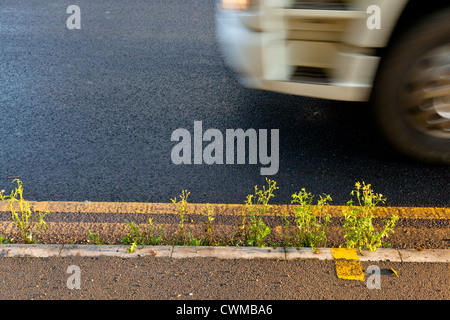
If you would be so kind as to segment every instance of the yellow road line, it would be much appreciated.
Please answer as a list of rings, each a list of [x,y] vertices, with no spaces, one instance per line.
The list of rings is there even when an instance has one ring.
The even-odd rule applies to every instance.
[[[338,248],[331,248],[331,250],[334,260],[335,258],[336,272],[337,276],[342,279],[353,280],[364,281],[364,275],[362,271],[360,260],[356,249]]]
[[[35,210],[65,213],[120,213],[155,214],[178,214],[176,205],[172,203],[153,203],[131,202],[75,202],[53,201],[43,201],[41,202],[29,201]],[[412,219],[450,219],[450,208],[416,207],[378,207],[375,217],[382,218],[386,218],[396,214],[399,218]],[[214,209],[215,214],[235,216],[240,215],[245,208],[245,205],[237,204],[210,204],[210,208]],[[281,216],[293,212],[295,206],[291,205],[274,205],[267,216]],[[192,203],[188,203],[186,206],[187,213],[194,215],[203,215],[206,204]],[[347,206],[329,206],[328,211],[331,217],[342,217],[342,211]],[[9,212],[9,203],[5,202],[0,202],[0,212]]]

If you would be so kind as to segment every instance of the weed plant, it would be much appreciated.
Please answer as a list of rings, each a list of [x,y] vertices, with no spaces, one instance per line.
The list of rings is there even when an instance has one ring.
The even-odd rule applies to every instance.
[[[12,183],[17,182],[17,187],[8,195],[4,195],[5,191],[3,189],[0,193],[0,200],[9,202],[9,205],[12,219],[20,236],[21,240],[27,244],[35,244],[41,231],[47,230],[48,226],[44,219],[49,212],[34,211],[28,201],[23,198],[23,185],[22,181],[18,179],[14,179]]]
[[[343,224],[344,239],[346,239],[345,245],[349,248],[358,248],[361,253],[362,247],[371,251],[376,251],[378,247],[382,246],[391,247],[388,243],[382,240],[388,238],[390,233],[394,233],[394,228],[398,218],[395,214],[384,221],[384,224],[378,232],[373,225],[373,219],[376,212],[376,206],[380,203],[385,203],[386,199],[380,194],[374,193],[370,184],[356,182],[354,190],[350,193],[356,200],[352,199],[347,202],[347,209],[344,209],[343,214],[345,220]]]

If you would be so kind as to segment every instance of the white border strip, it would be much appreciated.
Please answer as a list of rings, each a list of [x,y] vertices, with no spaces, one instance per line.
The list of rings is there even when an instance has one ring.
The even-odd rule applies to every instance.
[[[138,246],[135,252],[131,253],[126,252],[129,246],[119,245],[95,245],[61,244],[27,245],[23,244],[0,244],[0,257],[38,257],[42,258],[51,257],[98,257],[102,256],[126,258],[135,258],[147,256],[154,257],[164,257],[181,259],[186,258],[207,258],[230,259],[262,259],[285,260],[306,259],[333,260],[330,248],[320,248],[314,253],[311,248],[277,247],[266,247],[262,248],[254,247],[212,246]],[[359,256],[361,261],[421,262],[440,263],[450,263],[450,249],[426,249],[422,250],[406,249],[391,249],[381,248],[374,252],[363,251]]]

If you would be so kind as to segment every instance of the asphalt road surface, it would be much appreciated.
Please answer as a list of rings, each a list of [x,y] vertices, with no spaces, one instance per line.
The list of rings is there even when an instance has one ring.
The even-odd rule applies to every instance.
[[[448,206],[450,202],[450,169],[413,163],[398,156],[381,140],[373,126],[367,104],[328,101],[246,89],[239,84],[234,74],[226,68],[215,41],[213,0],[182,1],[176,0],[122,1],[118,0],[76,1],[81,11],[81,29],[69,30],[66,26],[68,2],[53,0],[31,1],[2,0],[0,8],[0,187],[7,190],[11,188],[9,177],[18,176],[24,182],[25,196],[28,200],[169,202],[185,188],[191,192],[189,201],[202,203],[242,203],[255,185],[263,186],[266,177],[260,175],[261,165],[174,165],[171,159],[171,152],[176,143],[171,141],[171,132],[182,127],[193,133],[194,121],[202,121],[203,129],[214,128],[224,133],[226,129],[279,129],[279,172],[272,177],[281,189],[276,192],[275,203],[290,203],[291,195],[304,187],[314,194],[330,193],[336,204],[345,204],[356,181],[371,183],[375,191],[387,196],[387,205],[420,206]]]
[[[364,281],[348,280],[339,279],[336,274],[334,261],[304,260],[283,261],[267,260],[226,260],[206,258],[184,259],[156,258],[149,257],[135,258],[119,258],[101,257],[97,258],[72,257],[68,258],[2,258],[0,262],[0,299],[51,300],[67,299],[86,300],[143,300],[298,300],[450,300],[449,265],[446,263],[405,263],[383,262],[361,262],[365,277]],[[381,271],[379,289],[374,286],[367,269],[372,265],[379,267]],[[74,267],[68,270],[70,266],[78,267],[78,279],[71,277],[76,274]],[[398,277],[393,274],[391,268],[395,270]]]

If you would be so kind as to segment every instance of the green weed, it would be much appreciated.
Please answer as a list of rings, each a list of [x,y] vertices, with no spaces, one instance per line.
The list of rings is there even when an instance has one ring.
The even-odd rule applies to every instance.
[[[88,230],[88,234],[89,238],[88,243],[92,243],[96,245],[103,245],[103,242],[100,241],[100,236],[98,232],[97,233],[95,236],[92,232]]]
[[[5,236],[1,234],[0,235],[0,244],[8,244],[10,243],[9,239]]]
[[[192,235],[190,231],[188,231],[185,241],[183,244],[190,246],[200,246],[204,245],[204,239],[195,237]]]
[[[136,226],[131,222],[126,221],[130,229],[126,236],[122,240],[122,244],[131,246],[126,250],[133,253],[138,245],[158,245],[163,242],[164,234],[162,230],[162,225],[156,227],[153,222],[153,218],[148,218],[148,224],[144,227],[142,231]]]
[[[17,183],[17,187],[8,195],[4,194],[4,189],[0,193],[0,200],[5,201],[9,201],[12,219],[15,224],[21,239],[28,244],[36,243],[38,237],[41,231],[46,230],[48,226],[44,219],[49,212],[34,211],[28,201],[23,198],[23,184],[19,179],[15,179],[12,181]],[[16,211],[16,204],[20,208]]]
[[[268,190],[264,185],[262,190],[255,186],[255,193],[247,196],[245,203],[245,208],[241,215],[241,221],[237,231],[234,236],[233,242],[235,245],[256,246],[261,247],[265,245],[264,241],[271,231],[270,227],[263,221],[263,217],[268,213],[271,208],[269,204],[270,199],[274,197],[273,192],[279,187],[276,187],[276,182],[266,178],[266,182],[268,183]]]
[[[363,247],[371,251],[376,251],[379,246],[388,246],[390,245],[382,240],[388,237],[390,233],[394,233],[393,229],[398,219],[395,214],[388,219],[384,220],[384,226],[377,232],[373,224],[373,218],[376,211],[377,204],[384,203],[386,199],[380,194],[374,193],[369,184],[357,182],[354,189],[350,194],[356,198],[356,207],[353,198],[347,202],[348,209],[343,210],[344,221],[343,226],[344,237],[346,241],[345,245],[349,248],[358,248],[360,252]]]
[[[207,218],[206,222],[202,222],[204,223],[204,228],[205,236],[203,240],[203,244],[206,245],[213,245],[213,232],[214,228],[212,223],[215,218],[214,209],[209,206],[209,204],[205,204],[207,205],[202,209],[207,213],[203,216]]]
[[[329,195],[320,196],[314,209],[313,204],[313,200],[314,196],[303,188],[299,192],[292,195],[291,203],[296,205],[294,209],[294,220],[296,228],[296,231],[292,237],[287,239],[296,246],[301,247],[311,247],[315,251],[317,247],[324,247],[327,242],[327,227],[330,220],[330,215],[326,213],[325,208],[332,199]]]
[[[184,244],[185,240],[185,235],[184,224],[186,221],[186,209],[187,199],[190,193],[191,192],[187,192],[187,190],[183,190],[179,201],[177,201],[177,198],[171,199],[172,203],[176,205],[180,220],[179,224],[178,239],[176,240],[176,244],[180,244],[180,245]]]

